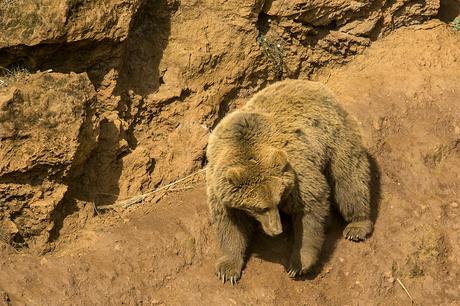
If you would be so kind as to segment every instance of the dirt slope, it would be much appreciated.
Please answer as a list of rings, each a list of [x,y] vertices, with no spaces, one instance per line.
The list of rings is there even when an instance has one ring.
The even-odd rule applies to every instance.
[[[460,298],[459,226],[460,154],[460,65],[459,34],[440,22],[431,22],[424,25],[401,29],[376,42],[348,65],[327,70],[317,77],[332,88],[345,108],[358,121],[366,144],[375,162],[374,201],[377,207],[375,232],[367,242],[358,244],[346,241],[340,237],[343,226],[339,220],[329,231],[322,262],[305,280],[290,280],[282,267],[286,257],[284,250],[285,236],[273,239],[259,235],[255,242],[252,256],[238,286],[222,285],[213,274],[214,255],[212,234],[208,217],[202,178],[186,185],[194,186],[192,190],[170,194],[159,201],[149,198],[141,205],[117,212],[111,212],[91,219],[83,230],[73,230],[71,235],[58,241],[57,252],[39,257],[15,251],[11,246],[0,244],[0,304],[27,305],[63,304],[204,305],[410,305],[410,300],[397,280],[403,283],[418,305],[457,305]]]
[[[256,91],[281,78],[310,78],[322,68],[347,63],[376,41],[400,27],[423,23],[445,10],[439,0],[330,0],[326,1],[308,0],[283,1],[279,0],[238,0],[230,1],[200,0],[103,0],[95,1],[77,0],[57,1],[2,0],[0,6],[0,155],[2,165],[15,164],[15,155],[8,150],[14,146],[17,151],[40,155],[40,159],[32,159],[29,168],[0,167],[0,188],[6,196],[0,199],[0,235],[2,240],[33,253],[42,253],[53,250],[58,240],[83,228],[94,215],[93,206],[112,204],[120,198],[164,185],[202,167],[205,161],[204,152],[209,132],[228,111],[240,105]],[[60,97],[80,98],[81,94],[89,97],[83,112],[76,111],[67,119],[85,122],[90,128],[80,130],[77,125],[47,131],[39,128],[25,140],[31,128],[17,126],[11,135],[12,117],[2,115],[19,108],[40,118],[43,109],[38,106],[50,103],[59,116]],[[12,88],[34,94],[27,105],[10,98]],[[66,92],[71,85],[59,81],[77,78],[90,83],[78,92]],[[77,154],[67,147],[65,138],[69,138],[69,147],[83,149]],[[56,149],[55,153],[42,149],[47,145]],[[451,20],[455,9],[446,18]],[[62,153],[57,162],[55,154]]]

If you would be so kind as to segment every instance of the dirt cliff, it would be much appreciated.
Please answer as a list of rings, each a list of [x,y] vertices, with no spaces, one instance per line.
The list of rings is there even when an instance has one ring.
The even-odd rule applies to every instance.
[[[58,237],[68,215],[83,224],[94,213],[92,206],[114,203],[118,198],[149,190],[183,176],[203,166],[207,135],[220,118],[268,83],[284,78],[309,78],[321,68],[345,63],[381,37],[402,26],[419,24],[437,15],[440,7],[440,0],[419,1],[405,0],[316,1],[312,0],[281,1],[246,0],[218,3],[214,1],[141,0],[93,1],[78,0],[60,1],[15,1],[3,0],[0,9],[0,46],[2,129],[0,184],[2,191],[1,221],[3,238],[19,247],[28,247],[37,251],[47,251]],[[54,121],[48,129],[45,123],[52,116]],[[15,112],[22,113],[25,118],[8,115]]]
[[[202,0],[78,0],[56,1],[0,0],[0,304],[152,304],[156,305],[217,304],[407,305],[412,297],[420,305],[456,305],[459,298],[459,207],[460,171],[459,47],[460,3],[456,0],[280,0],[224,1]],[[205,166],[204,151],[209,133],[224,115],[242,104],[254,93],[274,81],[286,78],[318,79],[328,84],[349,114],[357,120],[373,161],[376,225],[374,234],[366,243],[354,245],[340,239],[341,220],[330,230],[321,263],[305,281],[291,281],[284,272],[285,236],[274,240],[260,236],[240,283],[235,287],[222,286],[213,276],[213,243],[205,202],[204,181],[200,175],[174,189],[179,193],[149,195],[141,204],[128,209],[102,210],[107,205],[158,188]],[[406,286],[410,297],[398,282]]]
[[[322,251],[320,264],[303,279],[291,280],[284,269],[289,258],[286,235],[274,238],[258,235],[252,244],[251,255],[237,286],[221,283],[214,275],[215,254],[213,233],[209,222],[203,174],[177,185],[167,194],[148,198],[137,206],[121,208],[85,219],[93,208],[69,215],[54,250],[42,256],[27,254],[25,250],[0,242],[0,305],[67,305],[75,304],[94,305],[117,304],[142,305],[403,305],[410,305],[413,298],[415,305],[457,305],[459,300],[460,266],[458,255],[460,251],[459,236],[460,140],[460,77],[457,63],[460,56],[458,32],[442,22],[432,21],[422,25],[399,29],[376,42],[346,65],[323,70],[314,77],[327,83],[343,106],[357,122],[373,161],[373,202],[376,216],[375,231],[365,243],[353,243],[342,238],[344,223],[337,217],[327,233],[327,241]],[[77,227],[84,221],[86,225],[82,230]],[[142,160],[131,159],[141,165]]]

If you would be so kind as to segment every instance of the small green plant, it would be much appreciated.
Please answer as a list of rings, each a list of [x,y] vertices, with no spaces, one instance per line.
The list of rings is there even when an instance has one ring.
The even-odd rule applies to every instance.
[[[460,17],[456,17],[451,23],[451,25],[452,29],[456,31],[460,31]]]
[[[283,65],[284,67],[283,58],[283,52],[281,43],[281,39],[275,39],[271,37],[269,38],[261,33],[257,38],[257,41],[265,54],[274,65],[276,76],[281,79],[283,72]]]

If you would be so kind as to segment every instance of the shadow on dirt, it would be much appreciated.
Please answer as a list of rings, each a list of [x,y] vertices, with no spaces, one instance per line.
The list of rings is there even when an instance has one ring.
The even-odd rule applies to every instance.
[[[112,204],[117,200],[119,192],[119,180],[123,167],[122,157],[124,153],[123,148],[119,147],[120,130],[111,120],[103,119],[100,124],[98,141],[86,163],[76,176],[71,177],[67,183],[69,187],[63,199],[55,210],[53,216],[54,226],[50,234],[49,242],[52,242],[58,239],[66,217],[79,211],[80,209],[78,205],[79,201],[94,203],[95,206]]]
[[[162,73],[160,70],[160,63],[163,56],[163,53],[167,46],[171,28],[171,14],[177,10],[177,3],[170,4],[165,0],[150,0],[145,2],[134,18],[126,43],[126,47],[116,91],[121,94],[123,91],[132,90],[137,94],[144,96],[153,93],[159,88],[162,83]]]
[[[121,118],[130,123],[127,133],[127,140],[131,149],[137,148],[137,141],[134,136],[134,130],[137,125],[142,122],[144,114],[152,112],[151,105],[145,105],[145,97],[156,92],[164,82],[163,76],[167,69],[162,70],[160,66],[164,51],[168,45],[171,28],[171,16],[178,8],[179,2],[162,0],[158,1],[148,0],[138,12],[133,21],[130,32],[128,36],[118,79],[114,94],[120,97],[120,102],[118,104],[118,111]],[[142,97],[134,106],[133,99],[135,95]]]
[[[378,217],[380,205],[381,195],[381,181],[380,183],[381,174],[377,163],[374,157],[368,154],[369,164],[370,162],[371,179],[370,183],[371,197],[371,219],[375,225],[375,223]]]
[[[55,61],[44,61],[40,67],[52,68],[61,67],[60,72],[67,72],[64,67],[71,71],[81,72],[86,71],[97,91],[101,85],[107,73],[112,69],[120,72],[114,92],[114,96],[121,96],[118,105],[119,116],[131,125],[126,129],[116,117],[105,118],[100,121],[98,142],[83,168],[82,173],[69,181],[69,189],[64,199],[55,211],[55,225],[51,233],[50,241],[57,240],[64,225],[64,220],[69,216],[79,211],[79,202],[94,203],[95,207],[116,203],[120,192],[119,182],[123,167],[123,157],[137,146],[137,140],[132,131],[140,119],[144,106],[137,105],[137,112],[133,115],[131,107],[132,102],[127,93],[131,90],[136,94],[143,96],[156,92],[161,84],[160,62],[170,34],[170,21],[171,15],[175,8],[171,8],[167,0],[146,0],[133,18],[127,40],[115,46],[108,45],[88,46],[80,50],[78,44],[73,45],[76,49],[71,61],[65,65]],[[85,58],[110,54],[96,64],[89,67],[83,65],[79,68],[75,67],[75,63],[79,63],[80,53],[91,52]],[[97,47],[107,47],[100,52]],[[109,52],[111,48],[116,48],[116,52]],[[99,105],[103,110],[105,105]],[[126,140],[128,144],[121,144]]]
[[[109,39],[101,39],[95,40],[87,39],[68,42],[56,39],[49,42],[31,46],[22,45],[0,48],[0,66],[11,70],[21,68],[25,69],[30,72],[40,71],[51,69],[55,72],[68,73],[72,72],[79,73],[87,72],[90,79],[96,89],[100,88],[107,74],[112,71],[120,72],[117,87],[132,89],[137,93],[144,95],[151,93],[158,89],[161,81],[159,65],[163,52],[167,45],[171,27],[170,16],[176,8],[170,7],[178,3],[168,4],[167,0],[145,0],[139,8],[131,23],[128,36],[124,41]],[[82,5],[82,9],[90,10],[91,9]]]
[[[457,0],[441,0],[440,3],[440,7],[439,12],[437,17],[442,21],[445,22],[452,22],[456,17],[460,15],[460,2]]]
[[[250,256],[254,256],[284,266],[286,271],[288,266],[292,246],[293,228],[291,218],[286,215],[282,215],[283,232],[280,236],[274,237],[270,237],[266,235],[260,230],[257,231],[253,239],[253,243],[250,252]],[[295,280],[313,280],[319,275],[332,256],[340,239],[344,239],[342,233],[346,225],[346,223],[337,211],[333,209],[327,224],[325,241],[320,252],[320,256],[316,265],[306,274],[300,277]],[[371,175],[370,187],[371,193],[371,218],[374,224],[378,216],[381,191],[380,178],[380,172],[377,164],[374,158],[369,155]],[[356,242],[349,242],[352,244]]]
[[[268,261],[282,265],[287,272],[288,268],[289,260],[292,247],[292,240],[293,234],[292,227],[292,223],[286,215],[283,219],[283,226],[284,230],[282,235],[275,237],[270,237],[259,231],[256,234],[253,239],[253,243],[251,251],[251,255]],[[336,247],[337,243],[342,237],[342,232],[345,226],[345,223],[337,213],[333,212],[331,216],[330,226],[327,227],[325,240],[320,253],[320,257],[316,265],[312,268],[310,272],[302,276],[296,278],[296,280],[308,280],[315,279],[323,269],[324,265],[329,261]]]

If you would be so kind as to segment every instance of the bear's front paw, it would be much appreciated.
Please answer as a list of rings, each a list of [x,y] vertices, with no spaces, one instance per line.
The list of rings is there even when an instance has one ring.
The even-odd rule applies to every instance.
[[[226,256],[222,256],[217,262],[216,267],[216,274],[219,279],[224,283],[228,280],[233,286],[240,278],[243,264],[243,260],[233,257]]]
[[[316,262],[317,257],[315,255],[306,253],[308,254],[292,255],[291,257],[288,269],[288,273],[289,277],[294,278],[302,275],[308,272],[310,269]]]
[[[346,227],[343,232],[343,234],[345,238],[356,242],[358,241],[365,240],[368,234],[372,233],[372,222],[369,220],[365,220],[361,221],[357,221],[349,223]]]

